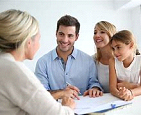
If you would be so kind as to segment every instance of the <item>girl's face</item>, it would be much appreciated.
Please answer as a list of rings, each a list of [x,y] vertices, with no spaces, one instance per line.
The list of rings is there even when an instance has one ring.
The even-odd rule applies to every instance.
[[[115,56],[119,61],[123,61],[132,55],[130,54],[133,54],[133,48],[131,43],[127,45],[126,44],[119,41],[114,41],[113,39],[111,46],[113,50],[113,52]]]
[[[102,48],[106,46],[108,44],[109,44],[110,39],[107,33],[105,32],[107,31],[102,30],[97,27],[95,27],[94,34],[93,38],[96,46],[98,48]]]

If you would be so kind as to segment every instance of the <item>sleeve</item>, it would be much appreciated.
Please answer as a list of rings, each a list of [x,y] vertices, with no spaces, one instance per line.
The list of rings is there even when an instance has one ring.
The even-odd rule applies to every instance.
[[[40,89],[38,89],[31,97],[28,101],[23,108],[26,112],[27,110],[29,114],[32,115],[74,115],[74,113],[72,109],[66,106],[62,106],[61,103],[59,103],[54,99],[53,98],[48,91]]]
[[[41,58],[40,58],[37,62],[35,70],[35,74],[36,76],[40,81],[46,89],[46,90],[50,90],[50,88],[48,78],[47,64],[47,62],[43,57]]]
[[[92,87],[96,87],[100,88],[101,91],[103,91],[103,90],[98,80],[98,75],[96,66],[94,61],[92,60],[94,59],[90,59],[90,63],[89,70],[90,71],[89,74],[89,89],[94,88]]]
[[[23,111],[31,115],[74,115],[74,113],[72,109],[66,106],[63,106],[54,99],[48,91],[46,91],[46,90],[40,82],[35,76],[29,69],[22,66],[21,69],[15,68],[14,71],[12,71],[10,78],[7,82],[9,82],[10,80],[11,88],[7,87],[9,99],[15,106],[21,109],[21,111]]]

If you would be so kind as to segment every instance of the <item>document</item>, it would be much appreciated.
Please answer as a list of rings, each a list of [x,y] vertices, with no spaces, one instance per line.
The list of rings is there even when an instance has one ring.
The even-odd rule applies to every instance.
[[[76,107],[74,111],[77,114],[83,114],[95,112],[104,111],[111,109],[112,109],[125,105],[130,104],[133,102],[131,101],[124,101],[114,96],[109,93],[104,94],[103,96],[94,98],[90,98],[89,96],[83,97],[84,96],[79,96],[80,98],[80,100],[75,100],[76,104]]]

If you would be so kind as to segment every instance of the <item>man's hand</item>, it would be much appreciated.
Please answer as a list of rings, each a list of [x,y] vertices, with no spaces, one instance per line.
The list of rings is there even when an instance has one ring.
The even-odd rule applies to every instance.
[[[98,89],[100,88],[95,88],[97,87],[90,89],[84,92],[83,96],[89,95],[89,97],[98,97],[103,95],[103,92]]]
[[[78,95],[78,94],[80,91],[77,87],[70,85],[69,85],[63,90],[63,94],[62,97],[65,97],[63,96],[74,98],[72,99],[77,98],[79,100],[80,99]]]

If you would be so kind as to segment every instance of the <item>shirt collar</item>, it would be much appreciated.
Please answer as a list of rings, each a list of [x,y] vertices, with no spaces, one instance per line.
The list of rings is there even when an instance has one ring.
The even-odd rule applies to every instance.
[[[53,60],[56,60],[54,59],[59,58],[56,51],[56,48],[55,48],[52,53]]]
[[[74,46],[74,49],[71,55],[75,60],[77,55],[77,50]]]
[[[52,53],[53,60],[58,59],[59,59],[59,56],[57,55],[56,48],[55,48]],[[75,60],[77,55],[77,50],[74,46],[74,49],[71,55]]]

